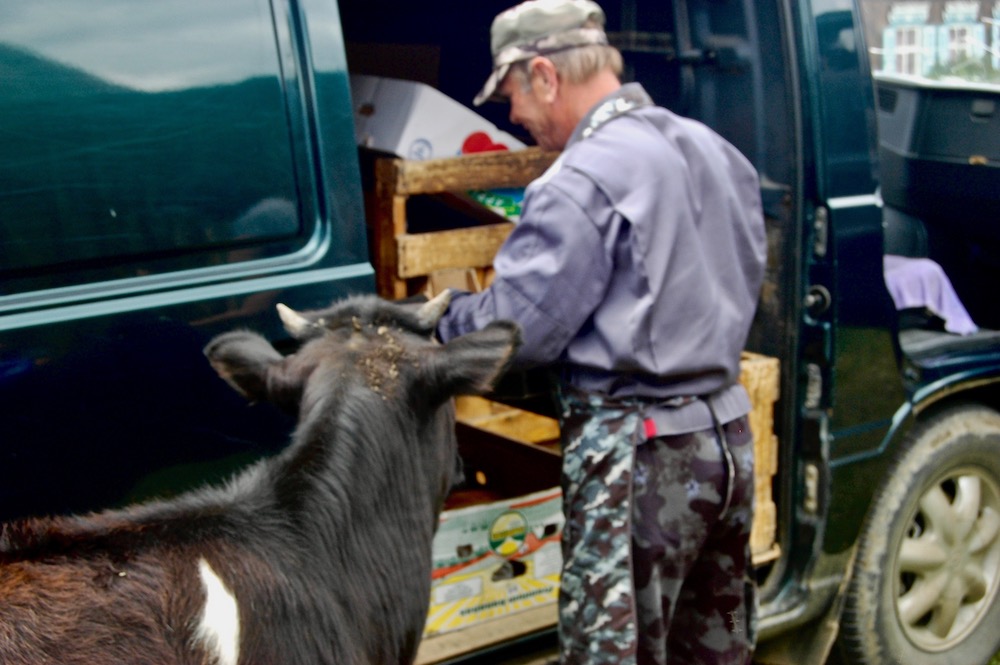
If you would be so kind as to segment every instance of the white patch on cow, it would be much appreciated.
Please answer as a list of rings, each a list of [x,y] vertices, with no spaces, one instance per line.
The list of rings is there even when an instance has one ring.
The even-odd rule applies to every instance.
[[[240,630],[238,606],[234,595],[205,559],[201,558],[199,562],[199,571],[206,598],[200,622],[196,629],[195,638],[215,659],[216,665],[238,665]]]

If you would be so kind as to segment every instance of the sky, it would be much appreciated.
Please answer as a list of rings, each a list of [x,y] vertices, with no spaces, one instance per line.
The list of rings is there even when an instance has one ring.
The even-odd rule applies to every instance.
[[[83,2],[64,0],[5,0],[0,6],[0,42],[16,46],[120,85],[146,91],[158,91],[240,81],[251,76],[275,72],[274,37],[268,0],[174,0],[164,3],[153,0],[90,0]]]

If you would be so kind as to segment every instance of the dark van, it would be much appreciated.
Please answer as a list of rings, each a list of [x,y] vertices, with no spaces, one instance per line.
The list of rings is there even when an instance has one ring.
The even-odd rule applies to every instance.
[[[368,249],[365,203],[371,189],[368,157],[355,146],[350,73],[418,80],[468,104],[490,68],[487,26],[508,0],[463,3],[307,0],[131,3],[123,0],[46,0],[4,9],[0,29],[0,507],[2,517],[100,508],[209,480],[281,446],[291,423],[264,407],[248,409],[212,376],[199,351],[212,334],[243,325],[278,338],[274,303],[310,308],[352,292],[374,290],[381,259]],[[905,78],[872,76],[861,10],[853,0],[626,0],[604,3],[610,35],[626,56],[627,78],[641,81],[658,103],[710,125],[746,154],[760,172],[770,248],[766,281],[747,349],[780,360],[780,395],[774,413],[779,455],[774,485],[779,555],[756,568],[761,591],[760,662],[904,664],[987,663],[1000,645],[1000,364],[1000,317],[990,292],[1000,276],[1000,92],[988,86],[919,85]],[[955,331],[948,311],[905,297],[913,279],[949,285],[975,327]],[[481,110],[489,121],[515,134],[499,104]],[[893,3],[871,1],[865,19],[885,22]],[[549,625],[526,628],[519,637],[552,630]]]

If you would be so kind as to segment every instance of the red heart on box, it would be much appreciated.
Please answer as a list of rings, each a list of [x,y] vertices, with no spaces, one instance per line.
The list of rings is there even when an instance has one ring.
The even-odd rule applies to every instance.
[[[494,143],[487,133],[482,131],[477,131],[468,135],[464,141],[461,150],[462,154],[476,153],[489,151],[508,150],[506,145],[499,143]]]

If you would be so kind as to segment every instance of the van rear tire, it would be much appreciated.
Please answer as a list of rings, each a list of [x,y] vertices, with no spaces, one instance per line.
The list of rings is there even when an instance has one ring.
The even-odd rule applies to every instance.
[[[841,621],[839,644],[845,662],[867,665],[959,665],[986,664],[1000,649],[1000,530],[1000,413],[980,405],[962,405],[945,410],[915,427],[873,503],[863,530]]]

